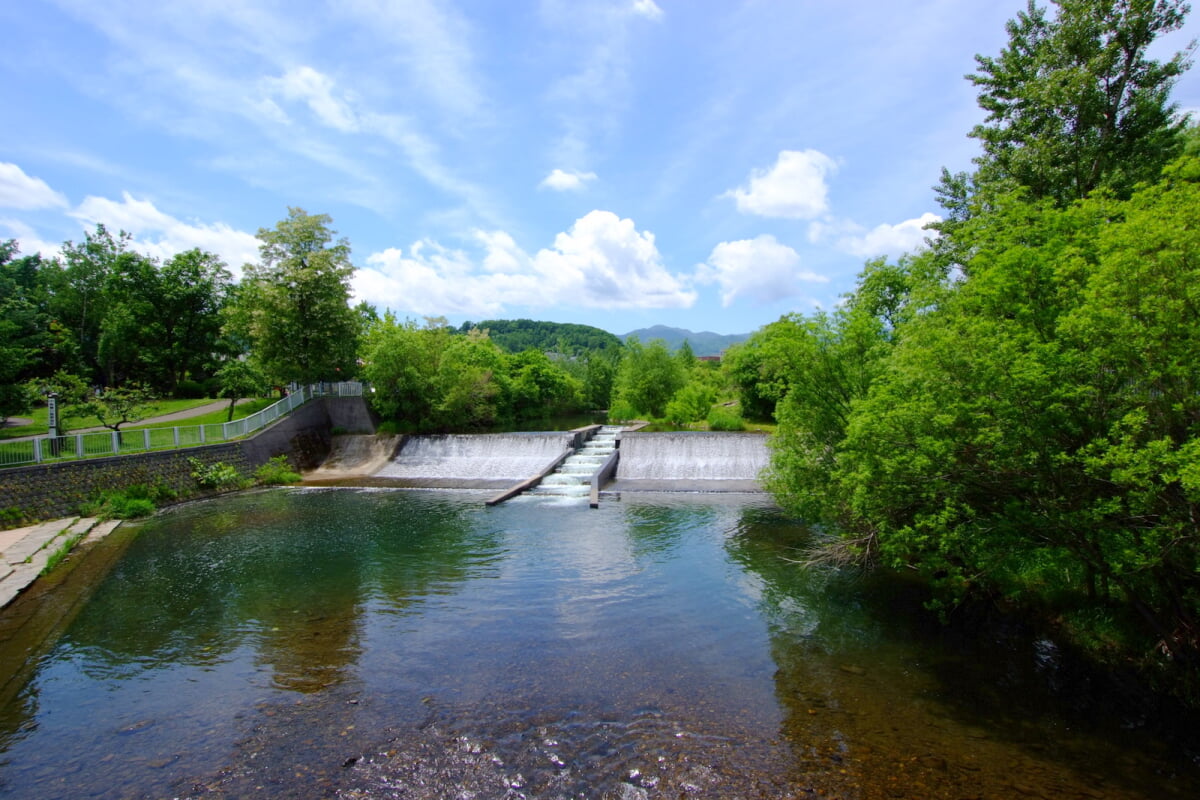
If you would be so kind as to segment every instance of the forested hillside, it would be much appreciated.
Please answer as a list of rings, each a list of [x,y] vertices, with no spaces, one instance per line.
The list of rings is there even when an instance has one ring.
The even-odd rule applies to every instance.
[[[611,346],[619,347],[622,340],[607,331],[587,325],[518,319],[514,320],[487,320],[480,322],[465,322],[458,330],[463,333],[476,329],[487,331],[491,340],[507,352],[514,353],[529,349],[555,352],[563,355],[578,356],[592,350],[602,350]]]

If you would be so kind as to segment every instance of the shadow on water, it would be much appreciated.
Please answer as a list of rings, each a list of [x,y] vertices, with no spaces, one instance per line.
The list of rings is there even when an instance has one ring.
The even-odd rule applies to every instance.
[[[1178,709],[1155,730],[1146,730],[1146,709],[1114,702],[1117,683],[1060,653],[1055,645],[1012,621],[962,613],[945,625],[923,606],[927,596],[921,586],[896,575],[844,573],[797,568],[792,563],[807,537],[777,514],[747,508],[739,534],[727,539],[731,557],[762,580],[762,606],[770,624],[777,696],[788,714],[783,728],[797,749],[807,775],[823,774],[858,797],[999,798],[1192,797],[1200,784],[1196,755],[1195,716]]]

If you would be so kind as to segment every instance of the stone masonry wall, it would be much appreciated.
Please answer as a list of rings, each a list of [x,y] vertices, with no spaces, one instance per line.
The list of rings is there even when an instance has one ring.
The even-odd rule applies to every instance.
[[[251,476],[257,467],[277,455],[286,455],[293,467],[307,469],[317,466],[329,452],[334,420],[356,420],[357,426],[370,425],[368,432],[375,430],[362,398],[322,398],[306,404],[250,438],[241,441],[174,450],[0,469],[0,510],[16,509],[27,522],[78,514],[80,505],[102,491],[110,491],[134,485],[168,486],[183,499],[202,495],[191,475],[193,469],[188,459],[195,458],[207,465],[222,462],[236,467],[244,476]]]

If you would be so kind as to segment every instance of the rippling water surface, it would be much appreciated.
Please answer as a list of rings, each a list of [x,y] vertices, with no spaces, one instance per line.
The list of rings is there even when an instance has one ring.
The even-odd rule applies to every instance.
[[[607,502],[597,511],[583,504],[523,499],[487,509],[478,493],[342,490],[272,490],[187,506],[117,533],[88,554],[58,586],[9,608],[0,626],[0,797],[704,798],[1151,798],[1200,796],[1196,767],[1185,746],[1159,744],[1136,716],[1082,703],[1051,644],[963,645],[927,623],[903,587],[808,572],[787,561],[805,533],[759,497],[662,496]]]

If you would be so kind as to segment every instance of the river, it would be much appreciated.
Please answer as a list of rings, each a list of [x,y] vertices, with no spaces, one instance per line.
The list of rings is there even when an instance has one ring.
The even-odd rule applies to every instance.
[[[1193,741],[1157,739],[1149,718],[1097,698],[1050,642],[945,630],[921,610],[917,591],[893,580],[811,571],[791,563],[807,533],[759,495],[625,495],[594,510],[579,501],[519,499],[491,509],[471,492],[309,488],[260,491],[183,506],[120,530],[77,561],[72,578],[6,609],[8,659],[0,659],[0,797],[653,798],[1187,798],[1200,796]]]

